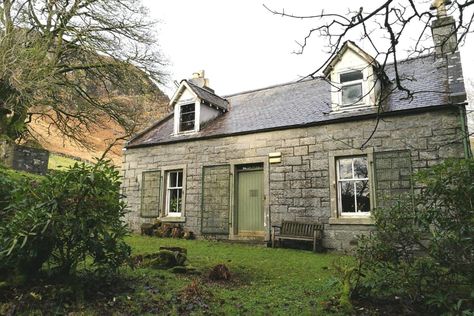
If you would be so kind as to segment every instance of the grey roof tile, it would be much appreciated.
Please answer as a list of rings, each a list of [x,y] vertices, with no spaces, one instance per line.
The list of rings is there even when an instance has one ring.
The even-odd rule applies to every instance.
[[[177,136],[172,136],[173,130],[173,116],[171,115],[159,122],[152,128],[137,136],[128,143],[126,147],[144,146],[156,144],[211,137],[218,137],[227,135],[247,133],[279,128],[302,126],[312,124],[320,124],[331,121],[375,114],[376,110],[372,109],[365,109],[341,113],[331,113],[330,96],[330,85],[322,77],[310,80],[295,82],[227,96],[226,98],[230,105],[230,110],[213,120],[197,133]],[[438,68],[434,63],[434,55],[428,55],[404,61],[398,63],[399,73],[405,77],[403,84],[415,93],[412,99],[406,98],[406,94],[402,91],[396,90],[388,96],[383,107],[383,112],[393,112],[445,105],[449,103],[446,68]],[[386,74],[390,79],[394,79],[394,72],[393,65],[386,65]]]

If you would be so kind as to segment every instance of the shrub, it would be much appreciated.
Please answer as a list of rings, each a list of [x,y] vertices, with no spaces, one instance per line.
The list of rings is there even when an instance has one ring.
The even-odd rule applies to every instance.
[[[118,172],[108,162],[100,161],[94,166],[78,163],[64,172],[56,172],[47,176],[43,182],[32,186],[25,185],[15,191],[7,208],[14,214],[7,224],[0,227],[0,261],[5,265],[18,268],[21,273],[33,275],[40,268],[44,262],[49,261],[51,267],[63,275],[75,274],[80,263],[85,263],[87,258],[91,258],[91,266],[94,271],[103,272],[115,271],[129,256],[130,248],[122,239],[128,232],[121,219],[125,213],[125,204],[119,200],[119,190],[120,184]]]
[[[407,197],[389,209],[380,209],[373,212],[377,230],[372,235],[361,238],[357,252],[357,256],[361,263],[359,272],[360,282],[356,291],[360,294],[380,299],[397,299],[404,304],[428,312],[449,312],[456,313],[462,310],[466,311],[473,308],[474,270],[474,190],[474,159],[451,160],[415,175],[415,180],[424,188],[413,198]]]
[[[5,208],[7,207],[10,201],[11,192],[16,188],[17,184],[10,176],[7,172],[5,168],[0,165],[0,226],[9,216],[10,218],[9,214]]]
[[[7,207],[10,203],[12,199],[13,194],[20,188],[24,188],[26,186],[30,186],[42,181],[42,177],[40,176],[12,170],[5,167],[0,164],[0,226],[6,221],[11,218],[12,213]]]

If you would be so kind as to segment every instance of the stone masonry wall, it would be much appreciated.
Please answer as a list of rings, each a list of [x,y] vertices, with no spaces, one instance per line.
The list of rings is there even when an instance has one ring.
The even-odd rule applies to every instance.
[[[43,175],[47,173],[48,168],[49,154],[47,150],[23,146],[10,143],[6,141],[0,141],[0,163],[14,169]]]
[[[344,249],[353,244],[356,236],[371,229],[371,225],[354,225],[328,224],[331,213],[330,199],[329,152],[333,151],[359,148],[373,131],[375,119],[357,121],[236,136],[132,149],[127,150],[124,155],[123,172],[123,190],[130,212],[126,218],[133,229],[138,230],[141,223],[153,220],[140,218],[140,191],[142,172],[172,165],[186,165],[186,185],[185,226],[199,235],[201,227],[201,214],[202,174],[203,166],[218,165],[245,158],[247,161],[267,159],[270,152],[281,152],[281,163],[266,165],[268,169],[268,198],[266,204],[266,227],[269,231],[272,224],[279,224],[282,219],[304,221],[312,221],[319,220],[325,223],[324,246],[333,249]],[[388,117],[380,121],[377,130],[366,146],[374,148],[375,153],[390,151],[402,151],[401,158],[410,160],[410,167],[414,171],[434,165],[446,158],[463,156],[463,150],[458,110],[454,108],[418,114]],[[391,181],[403,187],[406,183]],[[392,163],[388,155],[387,162]]]

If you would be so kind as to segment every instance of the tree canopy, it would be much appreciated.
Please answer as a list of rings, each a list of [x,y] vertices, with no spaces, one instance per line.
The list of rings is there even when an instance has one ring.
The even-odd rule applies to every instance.
[[[106,120],[111,120],[124,128],[127,134],[132,133],[136,125],[142,102],[134,102],[134,107],[125,96],[140,97],[152,97],[157,90],[156,84],[163,82],[165,76],[163,70],[165,63],[157,45],[154,30],[154,21],[150,20],[139,0],[5,0],[0,3],[0,137],[17,140],[29,134],[29,122],[36,119],[43,119],[73,140],[82,141],[93,128],[99,126]]]

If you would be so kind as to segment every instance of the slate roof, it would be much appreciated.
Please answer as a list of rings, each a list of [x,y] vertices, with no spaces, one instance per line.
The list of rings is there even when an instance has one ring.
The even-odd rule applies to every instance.
[[[213,120],[197,133],[177,136],[173,135],[173,113],[169,115],[131,140],[126,146],[128,148],[199,139],[257,132],[261,131],[325,124],[336,121],[355,119],[376,115],[376,109],[372,108],[336,113],[331,113],[330,95],[330,85],[323,77],[309,80],[289,83],[227,96],[225,97],[230,105],[230,110]],[[403,74],[406,80],[402,83],[412,91],[417,91],[412,100],[406,99],[406,94],[402,91],[396,90],[387,98],[383,108],[384,113],[421,109],[449,104],[449,98],[446,67],[436,67],[434,54],[398,62],[399,73]],[[388,78],[394,79],[394,65],[387,65],[385,71]]]
[[[183,80],[187,82],[190,87],[196,94],[200,99],[208,102],[217,106],[225,111],[227,111],[229,102],[225,99],[206,89],[198,86],[187,80]]]

